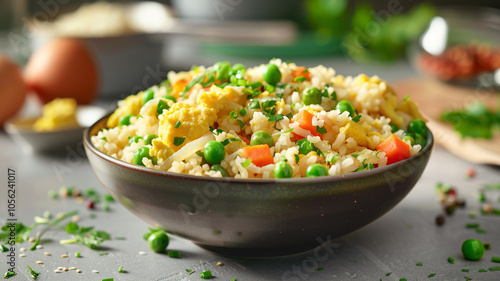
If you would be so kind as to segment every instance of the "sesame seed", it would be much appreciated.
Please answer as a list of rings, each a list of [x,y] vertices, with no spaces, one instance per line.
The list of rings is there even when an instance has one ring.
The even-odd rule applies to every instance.
[[[140,250],[139,255],[146,255],[146,252],[142,251],[141,252]]]
[[[76,270],[76,267],[69,267],[68,270]]]
[[[61,270],[65,271],[68,271],[68,268],[65,267]]]
[[[30,242],[31,242],[31,243],[36,241],[37,240],[33,237],[31,237],[27,240]]]
[[[58,267],[57,270],[61,270],[62,271],[64,267]]]
[[[21,254],[18,256],[22,257],[26,257],[26,254]]]
[[[36,249],[41,249],[44,247],[42,245],[38,245],[37,244]]]
[[[223,263],[219,261],[219,263],[218,261],[216,265],[218,266],[222,266],[223,264]]]
[[[61,255],[62,258],[67,258],[69,256],[66,254]]]
[[[76,271],[77,273],[81,273],[81,270],[77,269]]]
[[[93,273],[98,273],[100,272],[96,270],[92,270]]]
[[[55,268],[54,273],[62,273],[63,271],[56,269]]]
[[[44,252],[44,255],[49,256],[50,256],[52,255],[48,252]]]
[[[36,264],[43,264],[43,262],[41,261],[36,261]]]
[[[74,222],[78,222],[79,220],[79,216],[73,216],[71,220]]]
[[[21,253],[22,252],[26,251],[26,248],[20,248]]]

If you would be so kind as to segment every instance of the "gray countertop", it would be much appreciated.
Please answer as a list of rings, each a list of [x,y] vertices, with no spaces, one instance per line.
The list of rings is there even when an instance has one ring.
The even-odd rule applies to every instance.
[[[373,223],[355,232],[331,242],[329,255],[320,258],[312,251],[288,257],[264,259],[237,259],[224,257],[208,252],[181,238],[172,235],[169,249],[181,251],[181,259],[170,258],[166,255],[153,253],[141,236],[149,226],[117,203],[111,203],[109,212],[103,211],[100,204],[95,210],[90,210],[74,198],[51,199],[48,195],[49,190],[58,191],[61,186],[74,186],[81,190],[93,187],[101,194],[106,193],[95,176],[86,158],[77,150],[70,150],[61,155],[25,155],[4,132],[0,132],[1,182],[0,199],[0,223],[5,223],[8,218],[7,207],[7,168],[16,170],[16,219],[27,224],[32,224],[34,216],[41,216],[47,210],[54,214],[75,210],[79,210],[79,224],[107,231],[114,237],[124,237],[124,240],[112,240],[103,242],[104,250],[95,251],[78,244],[60,245],[58,240],[70,238],[62,230],[49,230],[44,236],[42,243],[43,249],[21,252],[20,247],[30,248],[29,242],[16,246],[15,271],[19,274],[9,280],[30,280],[26,264],[42,273],[37,280],[100,280],[112,277],[116,280],[200,280],[199,273],[209,269],[216,280],[342,280],[401,280],[427,280],[431,273],[437,274],[429,280],[465,280],[464,276],[477,280],[500,280],[500,271],[477,272],[500,264],[491,262],[491,256],[500,256],[500,216],[479,214],[480,204],[477,199],[478,192],[484,184],[500,182],[500,168],[492,166],[470,164],[452,155],[439,146],[435,147],[430,161],[422,177],[407,197],[389,213]],[[350,74],[365,72],[370,75],[377,73],[385,79],[396,79],[413,74],[410,67],[403,62],[389,67],[372,66],[364,68],[341,59],[324,63],[319,58],[305,61],[297,61],[298,64],[311,65],[322,63]],[[458,198],[466,200],[466,208],[457,210],[440,228],[434,224],[435,215],[443,212],[434,190],[437,181],[452,185],[457,190]],[[469,238],[477,238],[492,245],[491,250],[487,250],[482,260],[475,262],[464,260],[460,250],[462,242]],[[490,191],[486,196],[495,208],[500,208],[499,191]],[[487,234],[479,234],[464,225],[475,221],[487,230]],[[7,272],[7,253],[2,253],[0,261],[0,274]],[[81,273],[73,271],[53,273],[58,266],[77,267]],[[472,166],[477,172],[476,178],[466,179],[466,173]],[[479,212],[477,218],[468,218],[469,211]],[[82,258],[74,258],[74,252],[81,252]],[[451,256],[456,260],[452,265],[446,259]],[[121,265],[128,273],[117,273]],[[195,270],[195,274],[189,275],[185,269]],[[52,256],[46,256],[43,252],[50,252]],[[68,254],[68,258],[62,258],[61,254]],[[147,255],[138,255],[143,250]],[[467,274],[461,269],[470,269]],[[422,266],[415,265],[422,261]]]

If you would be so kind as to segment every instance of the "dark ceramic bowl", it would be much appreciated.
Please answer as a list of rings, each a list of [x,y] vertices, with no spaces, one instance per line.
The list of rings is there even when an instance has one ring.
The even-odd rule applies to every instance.
[[[91,144],[90,137],[106,126],[107,116],[86,130],[84,134],[84,143],[88,158],[99,180],[111,195],[116,198],[133,213],[150,224],[162,226],[177,235],[192,241],[205,249],[225,255],[245,257],[258,257],[287,255],[313,249],[328,240],[336,238],[354,231],[372,222],[390,210],[406,196],[419,179],[430,157],[433,144],[433,135],[429,134],[428,143],[421,152],[410,158],[388,166],[341,176],[293,179],[217,179],[179,174],[155,170],[124,162],[106,155]]]

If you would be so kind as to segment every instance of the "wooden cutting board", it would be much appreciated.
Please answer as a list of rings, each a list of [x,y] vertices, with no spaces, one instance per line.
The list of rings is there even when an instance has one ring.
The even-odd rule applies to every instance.
[[[491,90],[460,87],[444,83],[428,78],[406,78],[389,83],[402,99],[408,94],[418,104],[421,111],[429,121],[428,125],[434,136],[436,143],[440,144],[456,155],[470,162],[475,163],[500,165],[500,133],[496,132],[493,138],[489,140],[468,138],[462,139],[459,133],[455,132],[451,124],[440,121],[440,116],[442,112],[446,110],[463,109],[465,105],[473,101],[481,101],[495,111],[498,104],[499,94]]]

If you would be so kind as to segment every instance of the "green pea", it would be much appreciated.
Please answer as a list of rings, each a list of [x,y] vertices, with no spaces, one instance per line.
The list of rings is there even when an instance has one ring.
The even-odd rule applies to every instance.
[[[394,133],[398,131],[399,129],[396,125],[392,124],[390,124],[391,128],[391,132]]]
[[[148,101],[153,99],[154,97],[154,91],[152,90],[146,90],[144,93],[143,97],[142,102],[143,105],[147,103]]]
[[[429,129],[427,127],[425,123],[422,119],[413,119],[408,125],[407,131],[409,132],[416,133],[420,134],[422,137],[427,138],[428,133]]]
[[[320,164],[314,164],[310,166],[309,166],[306,171],[306,177],[314,177],[327,176],[328,174],[326,167]]]
[[[226,169],[224,169],[221,165],[217,164],[213,165],[212,166],[210,169],[210,170],[215,171],[219,171],[221,173],[222,177],[229,177],[229,175]]]
[[[156,112],[157,112],[158,116],[159,115],[163,113],[163,110],[167,110],[170,109],[170,108],[167,103],[166,101],[162,100],[161,99],[158,103]]]
[[[144,166],[142,159],[145,157],[153,160],[152,157],[150,157],[149,153],[150,151],[148,147],[144,146],[139,148],[134,152],[133,161],[133,163],[139,165]]]
[[[214,65],[214,68],[217,72],[216,79],[219,81],[224,81],[227,79],[228,79],[231,67],[230,63],[228,62],[219,62]]]
[[[282,75],[278,67],[274,64],[267,64],[266,67],[265,72],[264,70],[263,77],[264,81],[268,83],[269,84],[274,85],[280,82],[282,77]]]
[[[303,100],[304,105],[319,104],[321,104],[322,99],[322,95],[321,91],[317,88],[315,87],[313,87],[308,89],[304,92],[302,102]]]
[[[418,144],[421,145],[422,149],[426,144],[426,141],[420,134],[416,133],[415,132],[415,137],[414,144]]]
[[[349,112],[349,116],[351,117],[355,117],[355,110],[353,106],[349,101],[345,100],[340,100],[335,107],[335,109],[338,109],[342,113],[346,111]]]
[[[230,74],[228,75],[232,76],[235,75],[238,71],[245,70],[246,68],[246,66],[242,64],[238,63],[234,65],[233,66],[230,71]]]
[[[129,145],[133,144],[131,143],[136,143],[141,139],[143,139],[143,137],[139,136],[135,136],[129,139]]]
[[[465,259],[475,261],[481,259],[481,258],[484,254],[485,250],[484,248],[484,244],[480,241],[476,239],[468,239],[463,242],[462,247],[461,249]]]
[[[273,138],[272,137],[268,132],[264,131],[258,131],[254,133],[251,138],[250,145],[266,144],[270,147],[272,147],[274,144]]]
[[[404,136],[403,140],[404,142],[408,142],[409,141],[411,145],[414,145],[415,141],[415,139],[411,136]]]
[[[305,155],[312,151],[316,151],[316,147],[310,142],[305,138],[298,141],[297,140],[297,144],[299,147],[299,154],[303,154]]]
[[[146,135],[144,139],[145,146],[146,145],[150,145],[152,144],[152,140],[158,137],[159,136],[157,136],[153,134],[148,134],[150,135]]]
[[[148,237],[148,244],[151,250],[157,253],[164,253],[169,243],[169,239],[167,235],[162,231],[158,231],[153,233]]]
[[[224,159],[225,155],[226,152],[223,144],[217,141],[213,140],[206,143],[203,150],[203,154],[206,161],[211,164],[218,164]]]
[[[291,166],[291,165],[284,161],[279,161],[275,166],[273,171],[275,179],[276,178],[291,178],[293,175],[293,170]]]
[[[118,123],[120,127],[124,125],[128,125],[132,124],[130,122],[130,118],[134,116],[135,115],[129,114],[128,115],[122,116],[119,118],[119,122]]]

